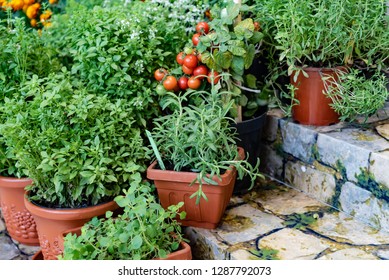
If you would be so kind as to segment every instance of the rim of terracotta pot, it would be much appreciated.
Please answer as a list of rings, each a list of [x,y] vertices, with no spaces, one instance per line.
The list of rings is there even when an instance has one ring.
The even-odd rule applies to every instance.
[[[158,163],[155,160],[147,169],[147,178],[151,180],[164,180],[165,176],[169,176],[169,181],[176,182],[190,183],[194,181],[197,177],[197,173],[195,172],[183,171],[163,170],[155,168]],[[220,177],[214,176],[213,179],[215,181],[220,185],[227,185],[234,179],[233,176],[230,176],[231,173],[235,172],[235,166],[226,170]],[[238,152],[241,159],[245,159],[245,152],[242,147],[238,147]]]
[[[67,208],[50,208],[42,206],[35,204],[28,199],[28,192],[24,197],[24,202],[27,210],[36,215],[43,218],[50,219],[52,218],[52,214],[56,214],[56,220],[77,220],[86,219],[90,217],[91,213],[95,212],[94,216],[99,216],[105,214],[105,212],[112,209],[113,205],[116,205],[118,209],[119,207],[115,201],[111,201],[92,206],[80,208],[73,208],[75,209]]]
[[[19,187],[16,185],[19,184],[23,186],[23,188],[25,187],[27,183],[31,184],[33,181],[32,179],[23,177],[23,178],[10,177],[0,176],[0,181],[1,187],[6,188],[15,188]]]
[[[304,70],[306,72],[332,72],[336,69],[337,70],[342,70],[347,71],[347,66],[335,66],[333,67],[301,67],[298,69]]]

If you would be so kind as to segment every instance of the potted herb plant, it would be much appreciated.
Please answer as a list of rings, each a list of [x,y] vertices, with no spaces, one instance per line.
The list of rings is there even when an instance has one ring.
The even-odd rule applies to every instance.
[[[154,180],[162,206],[166,208],[170,205],[184,202],[183,210],[187,214],[186,219],[180,220],[184,226],[192,226],[208,228],[216,228],[224,212],[232,194],[235,181],[238,173],[240,179],[245,173],[251,177],[251,185],[252,187],[257,177],[263,176],[258,172],[258,163],[254,167],[244,160],[244,151],[236,145],[236,131],[231,125],[231,120],[227,115],[233,104],[233,100],[225,104],[221,95],[228,99],[229,92],[219,92],[215,85],[210,92],[204,91],[189,91],[178,95],[168,92],[163,101],[163,108],[170,107],[171,113],[155,120],[152,132],[148,134],[154,153],[157,159],[147,170],[147,179]],[[198,101],[196,105],[184,106],[192,94],[202,98],[202,102]]]
[[[262,36],[258,22],[253,21],[248,12],[251,8],[244,4],[230,1],[213,7],[210,12],[212,20],[198,22],[196,26],[196,32],[192,37],[191,41],[182,52],[178,53],[176,60],[180,66],[170,71],[163,69],[157,69],[155,73],[155,79],[161,82],[157,89],[162,96],[166,91],[209,90],[213,84],[218,84],[218,90],[223,91],[227,90],[233,92],[224,102],[234,101],[228,114],[237,121],[235,125],[238,132],[238,141],[248,154],[250,163],[254,165],[258,159],[261,132],[266,118],[268,96],[267,92],[259,88],[263,82],[262,75],[258,70],[259,63],[253,64],[254,59],[258,63],[258,57],[262,54],[260,49]],[[234,193],[242,193],[248,191],[249,178],[245,177],[244,181],[237,180],[234,189]],[[188,102],[195,105],[198,98],[194,94]]]
[[[66,260],[146,260],[157,259],[180,260],[188,260],[192,259],[190,246],[184,240],[179,223],[175,219],[176,215],[180,215],[183,219],[186,214],[178,212],[183,203],[176,205],[169,206],[166,210],[157,202],[152,192],[152,188],[148,182],[141,182],[140,178],[131,183],[131,187],[123,194],[114,199],[122,209],[123,213],[114,218],[112,216],[113,212],[107,212],[106,217],[100,219],[96,217],[82,227],[71,231],[70,233],[65,233],[64,250],[63,254],[59,256],[59,259]]]
[[[83,88],[79,88],[71,83],[71,74],[64,69],[62,73],[53,74],[46,78],[40,78],[33,76],[31,80],[25,82],[20,95],[6,101],[5,105],[7,120],[0,128],[7,145],[12,147],[20,165],[33,182],[27,189],[29,193],[25,200],[26,207],[33,215],[37,225],[40,244],[45,259],[55,259],[62,251],[62,231],[82,225],[93,217],[102,215],[108,210],[114,211],[118,206],[113,200],[131,182],[132,178],[140,176],[140,172],[145,171],[146,147],[143,146],[140,129],[132,116],[133,108],[123,99],[110,100],[108,96],[92,94]]]
[[[388,35],[387,28],[386,1],[382,0],[369,1],[329,0],[304,1],[296,0],[275,0],[273,1],[257,1],[257,11],[258,17],[263,19],[263,31],[270,40],[269,44],[274,46],[278,53],[276,59],[286,66],[287,73],[290,77],[290,90],[288,94],[292,100],[292,116],[298,123],[314,125],[328,125],[339,121],[339,114],[331,107],[331,99],[325,95],[328,81],[338,83],[340,71],[345,72],[351,68],[365,69],[369,72],[379,71],[386,68],[388,55],[387,47]],[[283,67],[279,66],[277,70],[283,71]]]

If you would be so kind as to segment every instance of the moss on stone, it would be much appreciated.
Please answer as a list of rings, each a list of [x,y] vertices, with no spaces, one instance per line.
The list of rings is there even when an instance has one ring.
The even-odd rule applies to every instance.
[[[365,189],[372,193],[376,198],[385,200],[385,201],[389,202],[389,189],[384,186],[383,185],[378,183],[375,178],[374,175],[365,168],[360,168],[361,172],[361,173],[356,175],[356,177],[358,181],[358,185],[364,189]]]
[[[347,172],[345,167],[343,163],[339,160],[337,160],[336,164],[335,183],[335,193],[333,197],[332,196],[332,200],[330,203],[333,207],[338,208],[340,207],[339,199],[341,192],[342,187],[347,180]]]

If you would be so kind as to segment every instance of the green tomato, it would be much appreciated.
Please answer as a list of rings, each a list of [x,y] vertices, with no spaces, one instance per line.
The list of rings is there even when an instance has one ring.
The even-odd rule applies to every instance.
[[[164,95],[166,92],[166,90],[162,84],[159,84],[156,88],[156,93],[159,95]]]

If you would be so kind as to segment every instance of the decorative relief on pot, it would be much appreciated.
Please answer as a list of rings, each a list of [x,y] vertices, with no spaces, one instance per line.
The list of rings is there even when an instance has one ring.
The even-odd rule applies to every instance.
[[[9,207],[3,203],[1,203],[3,214],[4,219],[6,224],[7,230],[11,236],[11,237],[16,238],[21,238],[27,240],[32,239],[37,240],[38,236],[36,229],[36,225],[34,220],[31,214],[27,210],[18,211],[17,207],[12,203]]]
[[[59,241],[58,237],[55,237],[53,242],[50,243],[50,242],[46,236],[44,235],[43,235],[39,237],[39,238],[41,249],[45,260],[55,260],[59,259],[56,257],[64,252],[63,251],[60,247],[59,245]]]

